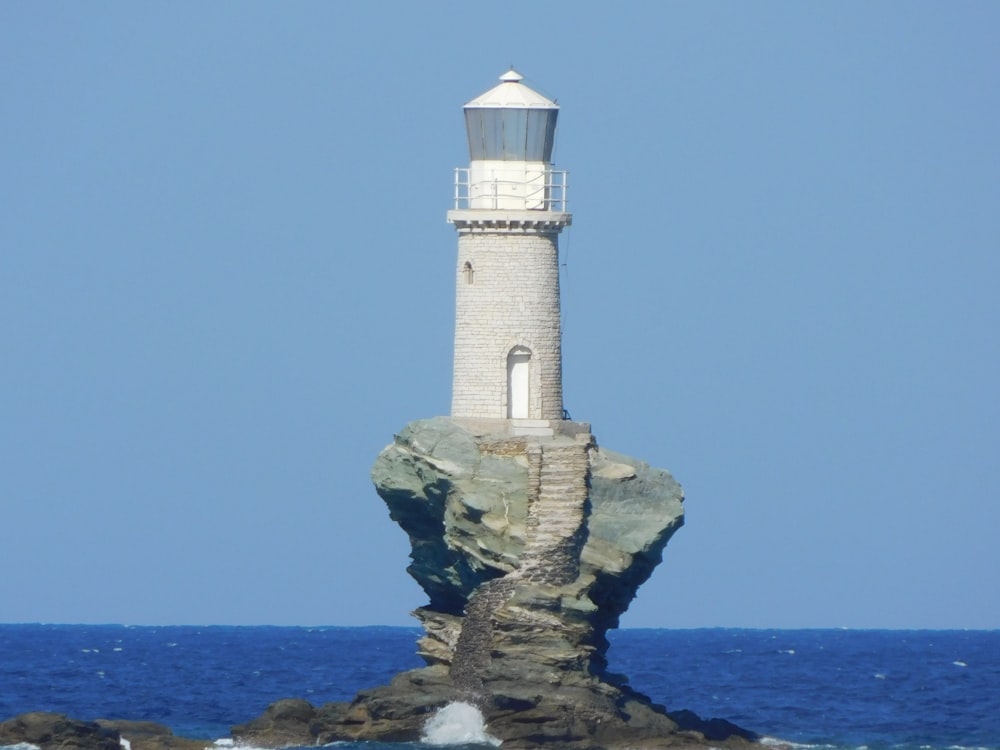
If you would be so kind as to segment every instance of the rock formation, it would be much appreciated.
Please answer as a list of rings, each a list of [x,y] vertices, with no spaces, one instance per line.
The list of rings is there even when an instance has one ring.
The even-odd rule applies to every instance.
[[[373,470],[373,480],[393,519],[409,534],[413,549],[410,572],[431,599],[415,613],[428,633],[420,642],[420,655],[431,665],[447,666],[463,697],[481,703],[496,691],[480,687],[510,674],[534,674],[545,683],[565,674],[604,675],[607,629],[615,627],[640,584],[648,579],[672,533],[683,523],[682,490],[668,473],[596,447],[587,425],[564,423],[565,433],[543,438],[476,433],[444,417],[410,424],[380,456]]]
[[[0,723],[0,747],[21,745],[38,747],[42,750],[122,750],[123,745],[135,750],[206,750],[211,741],[188,739],[174,736],[168,727],[153,722],[99,719],[95,721],[86,721],[70,718],[62,714],[47,712],[33,712],[19,715]]]
[[[389,685],[361,691],[350,703],[329,703],[318,707],[298,698],[274,702],[260,717],[231,729],[237,743],[262,747],[308,746],[346,740],[415,741],[439,708],[461,701],[479,707],[490,735],[512,749],[549,745],[564,748],[694,748],[747,746],[757,737],[722,719],[703,720],[688,711],[669,712],[628,687],[626,678],[607,672],[607,635],[660,560],[664,546],[683,522],[682,490],[668,472],[598,447],[586,424],[563,421],[551,435],[515,435],[495,423],[437,418],[410,423],[378,457],[371,475],[392,517],[409,536],[412,547],[410,571],[430,600],[415,613],[426,631],[417,648],[428,666],[396,675]],[[209,743],[174,737],[166,727],[144,722],[80,721],[38,712],[0,723],[0,745],[27,742],[46,750],[112,750],[126,736],[134,750],[197,750]]]
[[[723,720],[703,721],[686,710],[671,715],[628,687],[625,678],[607,673],[607,635],[660,560],[664,546],[683,522],[682,490],[668,472],[598,447],[586,423],[558,422],[556,434],[532,436],[498,432],[497,423],[437,418],[410,423],[378,457],[371,475],[393,518],[409,535],[412,549],[409,571],[431,600],[414,613],[427,631],[417,646],[428,666],[397,675],[390,685],[363,691],[349,704],[331,704],[315,709],[303,701],[282,701],[258,719],[232,730],[238,740],[253,744],[325,743],[336,740],[413,741],[437,709],[456,700],[479,706],[491,734],[512,749],[550,744],[562,747],[662,747],[746,744],[754,736]],[[292,741],[295,731],[309,733]]]
[[[0,723],[0,746],[20,744],[30,744],[40,747],[60,747],[69,750],[120,750],[120,737],[116,732],[101,727],[98,723],[76,720],[61,714],[45,712],[33,712],[14,717]]]

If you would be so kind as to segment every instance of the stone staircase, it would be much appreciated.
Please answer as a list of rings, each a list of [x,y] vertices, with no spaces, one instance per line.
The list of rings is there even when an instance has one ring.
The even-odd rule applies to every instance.
[[[538,443],[529,446],[529,480],[531,479],[532,447],[537,447],[538,474],[537,495],[530,497],[526,545],[521,557],[521,567],[516,575],[536,583],[563,584],[575,579],[578,574],[578,553],[583,541],[581,531],[585,518],[589,479],[588,442],[580,441]]]
[[[575,438],[528,438],[526,453],[528,460],[528,492],[529,506],[526,524],[526,543],[520,559],[520,567],[506,576],[483,583],[469,600],[450,671],[454,684],[468,701],[479,702],[483,699],[482,673],[491,661],[494,613],[510,599],[520,582],[560,586],[575,580],[579,572],[579,552],[584,542],[584,528],[589,490],[589,435]]]
[[[484,695],[482,673],[491,661],[493,634],[493,613],[509,599],[515,587],[516,583],[507,576],[488,581],[480,585],[468,603],[450,669],[450,676],[463,699],[481,706]]]

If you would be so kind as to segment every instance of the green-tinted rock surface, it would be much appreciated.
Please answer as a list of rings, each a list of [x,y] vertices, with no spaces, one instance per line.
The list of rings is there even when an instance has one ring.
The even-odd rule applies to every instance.
[[[415,613],[426,631],[418,650],[429,666],[397,675],[390,685],[363,691],[349,704],[330,704],[298,725],[305,731],[300,740],[312,744],[344,739],[416,740],[435,711],[453,700],[477,704],[488,722],[488,731],[507,747],[705,747],[709,742],[699,729],[713,728],[713,744],[744,745],[750,735],[723,723],[697,725],[692,714],[680,713],[674,718],[606,673],[606,636],[659,561],[666,543],[683,522],[682,490],[669,473],[598,447],[584,424],[563,423],[554,436],[511,436],[504,422],[463,425],[444,417],[410,423],[378,457],[371,476],[394,521],[409,535],[412,548],[410,571],[430,599]],[[288,726],[277,709],[251,725],[234,728],[234,737],[256,744],[267,744],[270,731],[281,744],[288,744]]]

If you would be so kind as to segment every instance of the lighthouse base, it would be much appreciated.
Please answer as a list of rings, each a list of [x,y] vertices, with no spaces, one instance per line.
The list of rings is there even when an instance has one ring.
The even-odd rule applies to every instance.
[[[561,436],[574,438],[580,436],[590,436],[591,423],[568,420],[510,419],[500,419],[451,417],[450,421],[478,438],[490,435],[497,436],[519,436],[550,437]]]

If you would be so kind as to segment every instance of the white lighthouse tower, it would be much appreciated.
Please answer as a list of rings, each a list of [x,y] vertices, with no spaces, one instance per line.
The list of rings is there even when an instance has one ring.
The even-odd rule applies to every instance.
[[[456,318],[452,401],[453,418],[508,420],[512,432],[549,434],[549,421],[563,419],[558,235],[572,220],[566,209],[566,172],[551,169],[558,105],[522,83],[522,76],[512,69],[500,77],[502,83],[464,105],[470,156],[469,168],[456,168],[455,207],[446,216],[459,233],[456,279]]]

